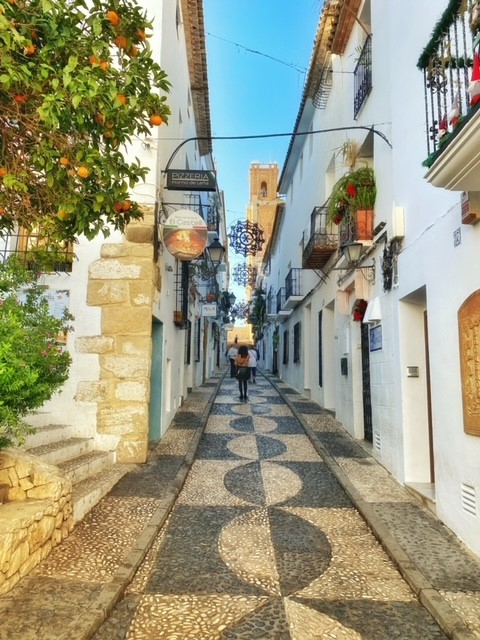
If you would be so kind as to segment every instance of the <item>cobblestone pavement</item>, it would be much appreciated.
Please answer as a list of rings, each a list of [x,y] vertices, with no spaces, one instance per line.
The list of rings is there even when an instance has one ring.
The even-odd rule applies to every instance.
[[[239,402],[236,381],[225,378],[215,396],[220,378],[213,379],[190,395],[164,438],[152,452],[149,462],[124,477],[78,526],[70,537],[0,602],[0,640],[149,640],[164,638],[171,640],[258,639],[430,639],[450,637],[460,640],[480,638],[480,564],[443,525],[416,503],[358,443],[354,442],[331,416],[275,378],[259,376],[256,385],[250,385],[248,402]],[[368,521],[382,545],[366,525]],[[418,599],[432,612],[432,619]]]

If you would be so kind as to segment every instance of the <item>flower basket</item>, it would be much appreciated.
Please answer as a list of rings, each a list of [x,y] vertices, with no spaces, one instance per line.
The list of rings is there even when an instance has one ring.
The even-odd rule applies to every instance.
[[[366,211],[373,210],[376,198],[376,187],[373,169],[369,167],[363,167],[349,172],[340,178],[334,186],[328,204],[328,220],[337,224],[339,212],[343,211],[355,215],[360,211]]]
[[[184,323],[184,315],[182,311],[176,311],[178,310],[174,311],[174,324],[178,327],[182,327]]]

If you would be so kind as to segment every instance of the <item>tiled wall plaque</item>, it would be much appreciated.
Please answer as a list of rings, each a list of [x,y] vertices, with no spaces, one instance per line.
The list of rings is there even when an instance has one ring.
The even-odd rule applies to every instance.
[[[464,424],[464,431],[471,435],[480,436],[480,290],[476,290],[463,304],[458,311],[461,370],[462,392]]]

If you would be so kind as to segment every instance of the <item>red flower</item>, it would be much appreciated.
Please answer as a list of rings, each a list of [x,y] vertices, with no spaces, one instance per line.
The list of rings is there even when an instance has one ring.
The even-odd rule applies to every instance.
[[[351,183],[349,183],[346,188],[347,194],[352,198],[356,197],[357,192],[355,184]]]

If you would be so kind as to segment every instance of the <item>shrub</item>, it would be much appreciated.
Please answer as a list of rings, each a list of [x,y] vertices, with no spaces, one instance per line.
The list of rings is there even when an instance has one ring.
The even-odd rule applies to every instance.
[[[23,443],[27,434],[34,431],[23,419],[25,415],[41,407],[67,379],[71,358],[69,353],[58,342],[58,336],[68,330],[68,322],[73,318],[66,312],[61,320],[51,315],[48,304],[44,296],[44,288],[39,284],[35,275],[24,268],[15,257],[0,265],[0,449],[5,447]]]

